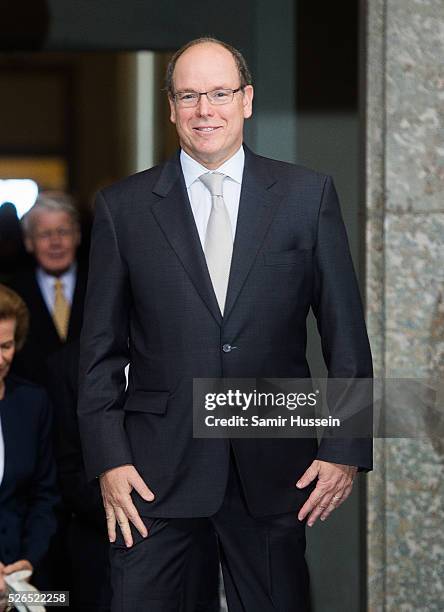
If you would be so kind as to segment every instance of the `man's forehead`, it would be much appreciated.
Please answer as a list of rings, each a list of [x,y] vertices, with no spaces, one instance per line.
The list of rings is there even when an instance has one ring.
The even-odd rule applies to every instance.
[[[57,223],[68,221],[68,222],[72,221],[71,215],[66,211],[61,210],[59,211],[57,210],[41,209],[39,210],[35,210],[32,216],[32,222],[36,225],[48,224]]]
[[[238,71],[236,63],[234,58],[230,52],[222,46],[214,43],[202,43],[189,48],[178,59],[174,70],[173,77],[175,80],[190,79],[225,79],[229,79],[237,75]]]

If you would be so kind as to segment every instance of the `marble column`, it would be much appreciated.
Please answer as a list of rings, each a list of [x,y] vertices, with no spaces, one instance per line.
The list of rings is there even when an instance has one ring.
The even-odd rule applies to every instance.
[[[444,378],[444,0],[367,0],[366,197],[367,217],[366,296],[368,325],[377,376],[391,378],[420,378],[434,386]],[[425,415],[415,439],[377,439],[375,446],[375,469],[368,480],[368,609],[372,611],[440,611],[444,609],[444,443],[434,433]]]

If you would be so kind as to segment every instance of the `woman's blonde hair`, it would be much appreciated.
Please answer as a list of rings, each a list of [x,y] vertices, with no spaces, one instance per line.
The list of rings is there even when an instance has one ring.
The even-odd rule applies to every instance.
[[[26,339],[29,325],[29,311],[24,301],[16,292],[2,284],[0,284],[0,320],[5,320],[14,319],[16,323],[15,334],[15,343],[18,350],[22,347]]]

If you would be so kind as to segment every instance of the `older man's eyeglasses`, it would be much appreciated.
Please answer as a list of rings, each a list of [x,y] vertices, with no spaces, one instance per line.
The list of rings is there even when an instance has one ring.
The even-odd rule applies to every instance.
[[[36,231],[32,234],[34,238],[39,241],[48,241],[55,237],[59,239],[65,239],[72,236],[74,233],[74,228],[67,228],[61,227],[63,228],[58,228],[51,230]]]
[[[173,95],[175,101],[178,106],[187,108],[192,107],[196,107],[200,101],[200,97],[204,95],[206,96],[210,104],[218,106],[227,104],[232,102],[235,93],[244,90],[242,86],[236,89],[218,89],[207,92],[200,92],[188,91],[178,92]]]

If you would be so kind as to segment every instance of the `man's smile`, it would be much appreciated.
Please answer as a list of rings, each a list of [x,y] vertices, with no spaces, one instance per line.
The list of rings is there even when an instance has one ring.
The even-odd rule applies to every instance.
[[[203,126],[201,127],[197,126],[199,127],[194,127],[193,130],[194,130],[205,133],[210,133],[215,131],[222,128],[220,127],[222,126]]]

